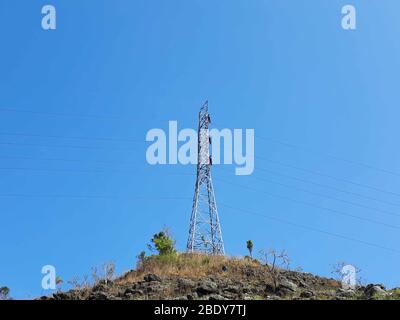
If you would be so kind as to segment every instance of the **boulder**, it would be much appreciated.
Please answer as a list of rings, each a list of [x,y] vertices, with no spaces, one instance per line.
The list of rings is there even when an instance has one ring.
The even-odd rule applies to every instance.
[[[179,289],[187,290],[190,289],[194,288],[196,285],[197,284],[193,281],[189,279],[183,278],[178,278],[177,281],[177,285]]]
[[[282,279],[279,284],[279,288],[284,288],[289,290],[290,291],[295,292],[297,289],[297,285],[294,283],[286,279]]]
[[[311,298],[315,296],[314,292],[310,290],[306,290],[302,292],[301,292],[300,296],[301,298],[305,298],[307,299]]]
[[[94,292],[89,296],[89,300],[108,300],[110,299],[107,294],[107,293],[99,291],[95,292]]]
[[[142,290],[133,288],[127,288],[123,294],[123,296],[132,296],[136,295],[143,296],[144,292]]]
[[[364,294],[369,298],[373,298],[375,296],[383,296],[387,295],[387,293],[384,286],[380,284],[368,284],[364,290]]]
[[[162,281],[160,277],[154,274],[148,274],[144,276],[144,281],[149,282],[160,282]]]
[[[239,285],[228,285],[227,287],[223,288],[223,291],[237,294],[241,292],[241,289]]]
[[[265,292],[268,293],[275,293],[276,290],[275,290],[274,286],[270,284],[266,284],[265,288]]]
[[[282,297],[287,295],[291,295],[297,291],[297,285],[290,281],[286,279],[282,279],[279,284],[278,288],[277,289],[277,294]]]
[[[216,283],[210,280],[202,280],[204,281],[200,282],[196,290],[199,295],[201,296],[211,294],[218,293],[219,291],[218,287]]]
[[[350,289],[345,289],[341,288],[337,290],[335,298],[337,299],[344,298],[351,298],[355,296],[356,292],[354,290]]]

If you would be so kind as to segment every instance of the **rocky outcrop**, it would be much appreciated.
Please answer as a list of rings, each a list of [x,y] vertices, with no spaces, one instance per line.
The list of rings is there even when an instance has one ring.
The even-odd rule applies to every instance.
[[[39,299],[70,300],[126,300],[149,299],[208,300],[255,300],[263,299],[267,300],[288,299],[302,299],[306,300],[323,299],[339,300],[350,299],[371,299],[392,298],[393,294],[386,290],[384,286],[372,284],[352,290],[343,289],[337,280],[315,276],[311,274],[291,271],[281,271],[275,290],[267,274],[255,268],[246,267],[242,271],[242,277],[230,276],[228,271],[209,277],[199,278],[175,276],[163,276],[152,273],[144,275],[141,281],[128,281],[124,278],[106,282],[102,280],[92,287],[71,290],[67,292],[56,293],[49,297],[43,297]]]
[[[383,297],[387,295],[387,294],[386,290],[384,286],[380,284],[370,284],[366,286],[364,290],[365,296],[370,299],[372,299],[378,297]]]

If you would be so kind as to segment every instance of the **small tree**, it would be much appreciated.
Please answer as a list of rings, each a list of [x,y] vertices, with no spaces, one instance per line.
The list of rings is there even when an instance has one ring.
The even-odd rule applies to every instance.
[[[265,264],[267,271],[269,277],[273,286],[273,290],[275,293],[279,285],[281,271],[289,268],[290,260],[286,252],[284,251],[278,252],[272,248],[268,250],[264,250],[260,251],[261,257],[261,261]]]
[[[11,299],[9,295],[10,291],[10,289],[8,287],[4,286],[2,287],[0,287],[0,300],[9,300]]]
[[[62,288],[63,283],[64,283],[63,279],[59,276],[57,276],[55,281],[56,283],[57,291],[60,292]]]
[[[246,244],[247,246],[247,248],[249,252],[251,258],[253,258],[252,252],[253,250],[253,244],[252,240],[247,240]]]
[[[116,266],[115,267],[115,263],[111,262],[107,262],[105,263],[104,263],[102,267],[103,267],[104,277],[105,283],[108,284],[108,282],[113,280]]]
[[[153,243],[148,245],[148,246],[150,250],[154,251],[154,249],[157,250],[159,255],[166,255],[175,254],[176,252],[175,246],[175,242],[168,232],[168,230],[164,229],[164,230],[154,235],[150,242]]]
[[[115,263],[111,262],[107,262],[103,263],[100,267],[95,266],[91,268],[92,272],[92,277],[94,284],[98,284],[101,280],[102,281],[106,284],[114,279],[115,267],[116,269]]]
[[[137,259],[136,268],[140,270],[141,269],[144,267],[144,264],[146,260],[146,253],[145,251],[141,251],[136,257]]]

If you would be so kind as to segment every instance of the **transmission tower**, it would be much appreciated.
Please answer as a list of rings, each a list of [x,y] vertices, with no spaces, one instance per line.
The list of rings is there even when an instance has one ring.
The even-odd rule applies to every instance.
[[[208,111],[208,103],[207,100],[200,110],[199,115],[198,138],[198,151],[197,174],[190,224],[189,236],[187,244],[187,251],[191,253],[196,252],[209,254],[224,255],[224,247],[216,202],[211,176],[212,158],[210,152],[211,139],[209,135],[209,125],[211,121]]]

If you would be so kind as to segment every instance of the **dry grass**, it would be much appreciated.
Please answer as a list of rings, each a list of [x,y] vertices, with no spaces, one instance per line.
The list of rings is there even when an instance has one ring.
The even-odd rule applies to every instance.
[[[244,278],[244,270],[250,268],[260,268],[260,263],[254,260],[246,259],[232,258],[224,256],[214,256],[198,254],[184,254],[180,254],[161,256],[153,256],[146,258],[144,262],[135,270],[129,272],[120,277],[116,282],[123,283],[131,283],[141,281],[145,274],[153,273],[163,277],[182,277],[195,280],[209,276],[220,277],[234,277],[238,279]],[[228,272],[223,272],[224,266]]]

